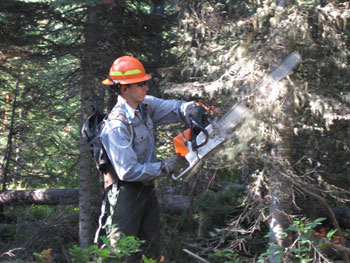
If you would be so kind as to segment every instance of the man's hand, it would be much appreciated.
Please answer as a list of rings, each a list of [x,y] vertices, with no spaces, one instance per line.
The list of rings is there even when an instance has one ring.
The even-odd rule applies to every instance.
[[[172,174],[176,173],[186,166],[186,162],[185,158],[179,157],[178,155],[174,155],[165,159],[161,162],[161,168],[162,172],[168,175],[172,175]]]
[[[183,109],[185,118],[187,123],[190,123],[190,118],[194,119],[196,121],[198,120],[199,116],[200,107],[196,105],[194,101],[190,102],[187,102],[183,104]]]

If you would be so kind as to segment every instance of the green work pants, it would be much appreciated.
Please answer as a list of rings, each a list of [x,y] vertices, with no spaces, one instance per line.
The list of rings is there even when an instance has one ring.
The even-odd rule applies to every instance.
[[[156,259],[159,255],[159,207],[155,193],[154,186],[146,186],[141,183],[128,183],[124,182],[118,187],[116,183],[111,186],[107,193],[110,209],[110,213],[106,221],[105,228],[108,236],[114,244],[121,236],[123,234],[127,236],[134,236],[147,242],[142,247],[142,253],[146,255],[149,258]]]

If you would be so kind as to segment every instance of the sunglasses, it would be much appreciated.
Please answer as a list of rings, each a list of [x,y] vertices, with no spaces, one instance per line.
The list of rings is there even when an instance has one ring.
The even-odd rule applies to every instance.
[[[139,87],[143,87],[147,85],[147,82],[138,82],[140,83],[136,83]]]

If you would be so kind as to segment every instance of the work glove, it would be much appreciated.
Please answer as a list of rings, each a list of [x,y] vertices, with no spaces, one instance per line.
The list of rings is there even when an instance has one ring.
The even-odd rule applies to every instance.
[[[186,122],[186,123],[190,123],[190,118],[195,119],[193,120],[198,121],[200,112],[200,107],[196,105],[194,101],[190,101],[192,102],[187,102],[183,104],[183,109],[184,115]]]
[[[183,168],[185,167],[187,163],[185,159],[186,158],[179,157],[178,155],[174,155],[165,159],[161,162],[161,168],[162,172],[169,176],[178,172]]]

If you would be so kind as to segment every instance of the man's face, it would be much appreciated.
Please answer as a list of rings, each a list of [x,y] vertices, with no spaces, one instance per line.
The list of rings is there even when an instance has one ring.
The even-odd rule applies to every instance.
[[[128,103],[130,105],[134,107],[135,106],[137,107],[138,104],[144,101],[146,95],[149,88],[145,81],[140,83],[136,83],[132,84],[126,88],[124,94],[123,92],[124,97]]]

